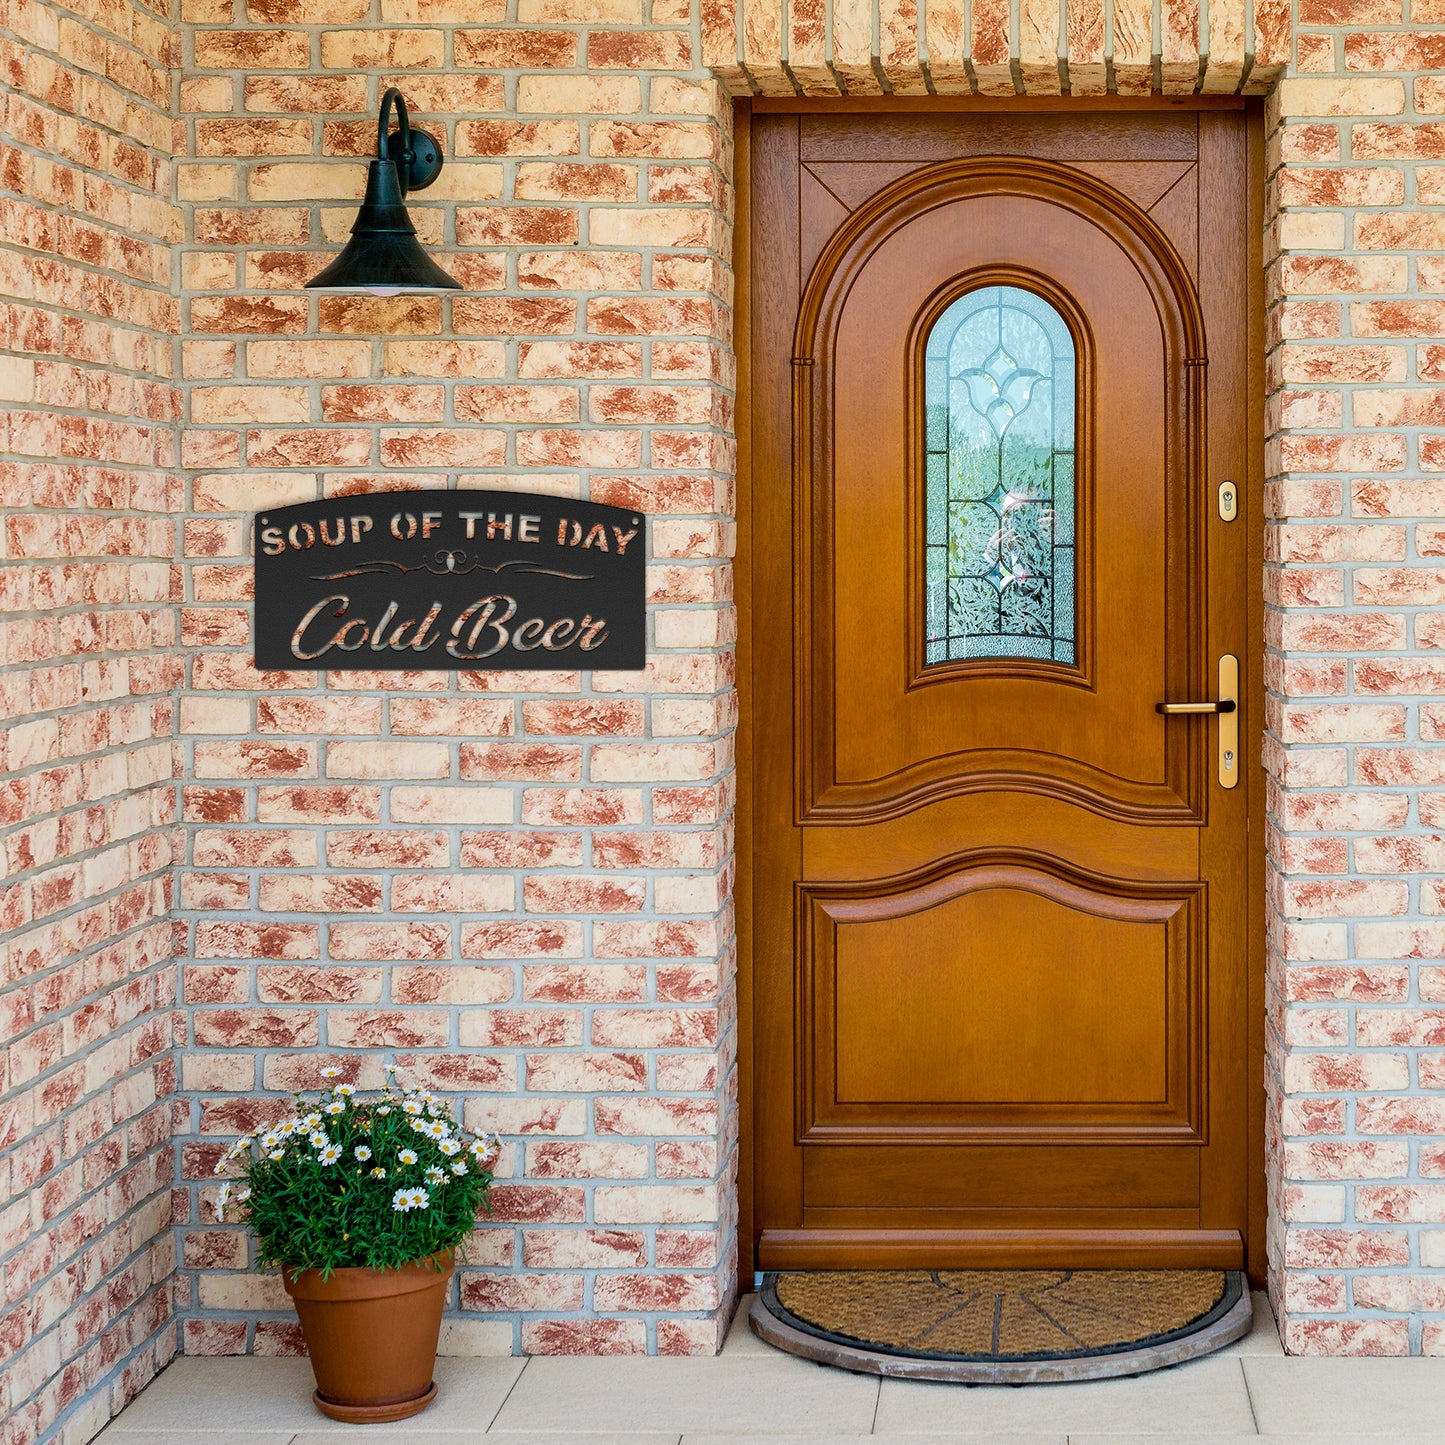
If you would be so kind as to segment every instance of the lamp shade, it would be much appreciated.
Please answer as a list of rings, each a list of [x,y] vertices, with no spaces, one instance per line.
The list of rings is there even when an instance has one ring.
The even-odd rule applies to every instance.
[[[429,257],[418,241],[404,203],[407,191],[429,185],[441,168],[440,152],[430,137],[410,129],[405,104],[398,92],[390,88],[383,98],[378,130],[378,157],[370,162],[365,193],[348,242],[336,259],[307,284],[307,289],[347,292],[366,292],[380,296],[462,289],[458,282]],[[395,103],[402,129],[390,136],[387,132],[388,110]]]

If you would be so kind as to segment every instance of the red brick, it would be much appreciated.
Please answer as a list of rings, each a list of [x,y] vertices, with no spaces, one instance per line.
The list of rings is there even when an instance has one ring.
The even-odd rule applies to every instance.
[[[643,1267],[647,1262],[646,1236],[639,1231],[609,1230],[560,1230],[528,1229],[523,1232],[523,1259],[528,1268],[594,1268]],[[570,1144],[528,1146],[529,1160],[533,1150],[564,1151],[574,1156],[591,1146]]]
[[[458,30],[454,36],[454,58],[459,66],[493,69],[520,69],[571,68],[577,65],[578,43],[575,33],[552,30],[490,30]]]
[[[461,1279],[462,1308],[498,1312],[538,1311],[552,1309],[581,1309],[583,1302],[583,1280],[581,1276],[555,1273],[541,1274],[467,1274]]]
[[[463,925],[461,947],[462,957],[469,959],[513,959],[543,957],[580,957],[582,952],[581,925],[565,922],[498,922]]]
[[[522,1322],[522,1348],[527,1355],[582,1355],[597,1356],[645,1354],[647,1349],[647,1324],[642,1320],[574,1319],[560,1320],[532,1319]]]
[[[513,155],[534,156],[579,154],[580,150],[579,125],[574,121],[481,120],[477,121],[458,121],[456,128],[456,155],[461,156],[494,156]]]
[[[524,207],[458,207],[455,218],[457,238],[462,245],[575,245],[579,238],[578,212],[574,209],[550,206]]]
[[[650,69],[686,71],[692,68],[692,53],[690,36],[684,31],[655,30],[651,31],[614,31],[594,30],[588,35],[587,62],[589,67],[600,69],[621,69],[630,71]]]
[[[199,1010],[194,1014],[194,1038],[198,1046],[277,1048],[314,1047],[318,1041],[317,1013],[312,1009],[293,1009],[269,1012],[248,1007],[244,1010]]]
[[[523,969],[523,997],[532,1001],[571,1002],[638,1002],[646,996],[647,970],[639,965],[611,964],[572,965],[568,964],[525,965]]]

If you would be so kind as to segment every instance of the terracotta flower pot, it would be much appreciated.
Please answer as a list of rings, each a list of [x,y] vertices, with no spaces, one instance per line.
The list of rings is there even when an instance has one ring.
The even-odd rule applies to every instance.
[[[429,1261],[414,1262],[399,1269],[340,1268],[325,1280],[317,1270],[305,1270],[293,1280],[291,1271],[282,1269],[283,1282],[297,1310],[317,1384],[313,1400],[329,1418],[356,1423],[395,1421],[418,1413],[437,1395],[432,1377],[446,1293],[454,1268],[454,1251],[445,1251]]]

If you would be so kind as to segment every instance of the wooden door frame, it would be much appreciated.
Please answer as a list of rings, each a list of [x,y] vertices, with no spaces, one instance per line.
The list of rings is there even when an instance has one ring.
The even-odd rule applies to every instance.
[[[1018,96],[1013,98],[935,98],[743,99],[734,107],[734,351],[737,365],[735,598],[738,621],[736,685],[739,696],[735,817],[739,1153],[738,1178],[738,1278],[740,1291],[750,1290],[755,1267],[755,1205],[752,908],[754,787],[752,694],[751,365],[751,122],[753,114],[835,114],[869,112],[882,115],[1008,112],[1013,113],[1245,109],[1248,125],[1248,225],[1246,241],[1249,272],[1248,405],[1252,420],[1246,480],[1247,574],[1253,581],[1247,600],[1247,628],[1255,644],[1246,658],[1242,685],[1262,726],[1264,714],[1264,405],[1265,309],[1263,251],[1265,173],[1263,102],[1232,97],[1183,96],[1133,99]],[[1252,1284],[1262,1288],[1266,1269],[1265,1092],[1265,786],[1257,753],[1254,786],[1249,789],[1247,852],[1251,884],[1248,902],[1248,1053],[1250,1064],[1247,1270]]]

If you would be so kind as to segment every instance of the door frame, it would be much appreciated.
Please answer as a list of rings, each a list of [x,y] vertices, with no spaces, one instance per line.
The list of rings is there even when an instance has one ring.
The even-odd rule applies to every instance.
[[[738,1033],[738,1277],[740,1291],[750,1290],[755,1269],[755,1166],[753,1013],[756,1005],[752,960],[754,753],[752,668],[753,574],[752,560],[751,217],[751,122],[754,114],[847,114],[1129,112],[1225,109],[1245,111],[1248,128],[1248,227],[1245,241],[1249,274],[1248,403],[1253,437],[1246,476],[1247,573],[1254,581],[1247,599],[1247,628],[1255,643],[1245,658],[1241,686],[1256,708],[1249,714],[1264,721],[1264,591],[1265,310],[1263,232],[1265,185],[1263,102],[1251,99],[1192,95],[1121,100],[1117,97],[909,98],[888,97],[745,99],[734,102],[734,352],[736,363],[735,601],[738,621],[736,686],[739,697],[735,823]],[[1247,866],[1251,884],[1248,901],[1248,992],[1246,1049],[1252,1075],[1249,1088],[1246,1258],[1250,1283],[1263,1288],[1266,1271],[1265,1086],[1266,854],[1265,782],[1259,752],[1249,743],[1253,785],[1248,789]]]

